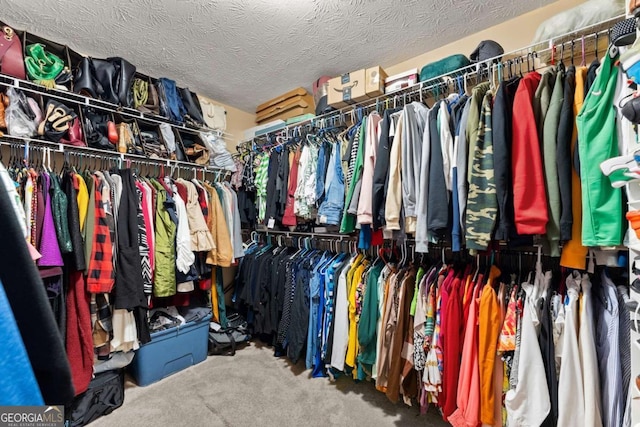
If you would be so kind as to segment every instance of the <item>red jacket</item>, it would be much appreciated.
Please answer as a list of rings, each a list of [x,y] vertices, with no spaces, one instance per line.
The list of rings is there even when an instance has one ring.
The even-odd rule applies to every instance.
[[[512,130],[513,134],[512,149],[512,167],[515,223],[518,234],[530,235],[535,234],[545,234],[548,220],[548,210],[541,151],[536,121],[534,116],[533,99],[541,78],[539,72],[531,72],[523,77],[518,87],[514,100]]]

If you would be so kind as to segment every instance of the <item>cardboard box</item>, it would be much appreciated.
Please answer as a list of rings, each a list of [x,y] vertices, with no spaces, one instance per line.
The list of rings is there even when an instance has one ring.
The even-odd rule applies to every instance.
[[[262,124],[276,120],[285,120],[300,115],[315,112],[315,107],[313,97],[303,88],[298,88],[291,91],[258,106],[256,110],[256,123]]]
[[[383,95],[385,92],[385,83],[387,76],[386,72],[379,66],[368,68],[366,70],[366,95],[370,98],[374,98]]]
[[[328,97],[327,101],[329,105],[339,108],[368,99],[366,91],[366,69],[362,69],[349,73],[347,73],[329,80]]]
[[[387,77],[385,84],[386,93],[390,93],[399,90],[409,87],[418,83],[418,69],[416,68],[403,73],[402,73]]]

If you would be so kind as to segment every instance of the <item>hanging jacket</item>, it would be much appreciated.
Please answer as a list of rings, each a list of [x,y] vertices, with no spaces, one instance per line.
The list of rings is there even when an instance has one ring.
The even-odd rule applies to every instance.
[[[483,126],[479,127],[478,138],[469,157],[473,167],[469,179],[469,189],[466,212],[466,245],[468,249],[477,250],[486,250],[492,238],[492,233],[494,229],[498,208],[496,193],[493,152],[493,144],[491,122],[491,115],[492,95],[489,90],[485,95],[482,105],[480,119]]]
[[[87,285],[87,291],[94,293],[99,293],[110,292],[114,285],[115,281],[115,276],[113,258],[113,242],[110,230],[109,223],[113,221],[112,213],[108,207],[109,191],[105,181],[96,176],[94,177],[95,207],[95,223],[92,238],[93,242],[90,261],[88,266]]]
[[[376,152],[376,157],[373,180],[372,195],[372,208],[373,218],[372,223],[374,231],[380,229],[385,223],[385,203],[387,195],[387,191],[389,175],[391,147],[393,142],[393,137],[389,135],[394,122],[391,115],[397,112],[397,109],[386,109],[380,125],[379,143]]]
[[[167,198],[167,192],[158,181],[150,181],[157,192],[155,222],[155,246],[154,255],[155,263],[153,292],[155,297],[167,297],[175,295],[176,291],[175,258],[176,256],[175,247],[175,240],[177,228],[166,206]]]
[[[291,165],[291,170],[289,176],[286,204],[282,220],[282,224],[286,226],[295,226],[297,222],[294,212],[295,195],[297,187],[301,152],[300,148],[297,148]]]
[[[589,160],[581,164],[580,176],[582,187],[582,245],[587,246],[611,246],[620,245],[622,240],[622,205],[621,190],[612,188],[611,181],[600,171],[600,162],[618,156],[618,135],[616,127],[616,112],[613,106],[619,68],[615,63],[616,58],[612,58],[610,52],[605,57],[593,84],[576,119],[578,134],[580,159]]]
[[[420,176],[422,141],[428,109],[422,104],[414,102],[404,107],[404,126],[401,143],[402,172],[401,174],[402,194],[405,222],[405,231],[408,233],[415,233],[416,227],[416,198]]]
[[[511,235],[515,230],[512,183],[511,157],[512,149],[512,124],[513,102],[520,78],[516,77],[500,84],[495,96],[492,117],[493,144],[494,154],[494,169],[498,207],[498,221],[495,233],[496,240],[508,241]]]
[[[402,197],[401,174],[402,167],[401,150],[401,143],[403,131],[404,113],[399,118],[396,127],[390,154],[389,173],[389,179],[387,191],[387,196],[385,202],[385,221],[387,230],[401,230],[400,222],[402,206]]]
[[[429,202],[428,198],[429,190],[430,162],[431,150],[430,142],[431,132],[430,128],[431,124],[431,115],[438,111],[432,109],[426,112],[425,123],[422,138],[422,146],[419,179],[417,183],[417,192],[416,196],[417,200],[416,209],[415,251],[422,253],[427,253],[429,249],[428,210],[429,206]]]
[[[365,139],[367,118],[365,117],[359,127],[359,141],[356,155],[355,162],[350,162],[350,170],[353,166],[353,174],[347,192],[342,220],[340,228],[340,233],[350,233],[354,231],[356,223],[357,203],[355,211],[350,209],[350,206],[354,198],[358,201],[360,192],[362,175],[364,163]]]
[[[207,264],[216,265],[222,267],[227,267],[231,266],[233,255],[233,251],[230,238],[230,232],[227,226],[221,202],[216,189],[206,184],[204,185],[209,194],[210,206],[208,222],[208,226],[214,238],[215,247],[208,253],[207,260]]]
[[[427,227],[429,232],[436,238],[440,236],[447,228],[449,224],[449,213],[448,196],[444,172],[442,149],[438,119],[440,108],[447,108],[447,104],[443,101],[435,104],[429,115],[430,149],[429,179],[428,184],[428,196]]]
[[[571,239],[563,245],[560,264],[564,267],[584,270],[586,266],[586,257],[588,249],[582,245],[582,193],[580,177],[575,167],[577,139],[578,138],[576,121],[572,119],[572,134],[570,150],[571,190]],[[575,79],[575,88],[573,102],[573,116],[576,117],[584,102],[584,94],[583,89],[587,71],[587,67],[581,67],[576,70]]]
[[[520,234],[545,234],[548,220],[548,211],[544,178],[544,174],[537,125],[535,118],[533,106],[533,96],[542,76],[536,72],[529,72],[521,81],[515,96],[513,110],[513,140],[512,163],[514,201],[516,230]]]
[[[571,240],[572,236],[572,203],[571,148],[573,129],[575,124],[573,108],[575,93],[575,80],[576,70],[574,66],[569,66],[565,73],[563,98],[557,132],[557,138],[556,157],[559,188],[561,204],[561,211],[559,223],[560,241],[565,242]]]
[[[370,114],[367,121],[366,136],[365,140],[366,146],[364,152],[364,163],[362,177],[362,184],[357,212],[357,222],[360,224],[371,224],[373,220],[372,206],[373,200],[373,183],[378,144],[378,126],[381,120],[377,112]]]

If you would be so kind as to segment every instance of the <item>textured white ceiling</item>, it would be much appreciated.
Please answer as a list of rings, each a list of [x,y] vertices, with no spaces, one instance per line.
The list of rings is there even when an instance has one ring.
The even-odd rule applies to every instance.
[[[316,78],[323,75],[336,75],[368,66],[395,64],[549,3],[554,0],[227,0],[0,0],[0,20],[43,37],[66,44],[81,53],[97,57],[122,56],[136,65],[141,72],[157,77],[165,76],[175,79],[179,86],[187,86],[212,98],[250,112],[259,104],[299,86],[310,88]]]

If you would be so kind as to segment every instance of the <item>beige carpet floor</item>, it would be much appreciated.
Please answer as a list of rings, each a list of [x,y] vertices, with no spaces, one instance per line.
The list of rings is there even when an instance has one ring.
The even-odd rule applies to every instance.
[[[191,427],[242,426],[417,426],[447,426],[433,408],[425,415],[420,415],[416,407],[410,408],[401,403],[393,404],[369,382],[359,383],[344,377],[332,383],[326,378],[310,378],[310,371],[304,369],[303,361],[294,366],[285,358],[275,358],[271,348],[253,342],[233,356],[211,356],[205,361],[147,387],[138,387],[131,380],[127,380],[124,405],[111,414],[100,419],[90,425],[97,427],[106,426],[187,426]]]

